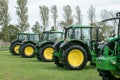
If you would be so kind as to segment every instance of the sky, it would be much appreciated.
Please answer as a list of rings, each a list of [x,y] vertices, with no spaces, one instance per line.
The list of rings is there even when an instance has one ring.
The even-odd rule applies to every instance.
[[[87,12],[91,4],[95,9],[96,7],[96,14],[98,15],[95,15],[99,17],[99,14],[102,9],[103,9],[111,10],[120,11],[120,0],[28,0],[27,6],[28,8],[28,17],[29,15],[28,21],[30,25],[31,28],[35,23],[36,21],[40,22],[39,6],[46,5],[50,10],[50,8],[52,5],[56,5],[58,10],[58,23],[63,17],[63,6],[68,5],[70,5],[73,11],[73,15],[75,12],[75,7],[78,6],[80,7],[83,17],[83,24],[88,25],[86,24],[90,24],[89,23],[87,16]],[[16,14],[16,8],[14,8],[18,6],[17,5],[16,0],[9,0],[9,12],[11,19],[10,23],[13,24],[17,24],[17,20],[18,18]],[[51,27],[53,23],[51,19],[49,21],[50,25]]]

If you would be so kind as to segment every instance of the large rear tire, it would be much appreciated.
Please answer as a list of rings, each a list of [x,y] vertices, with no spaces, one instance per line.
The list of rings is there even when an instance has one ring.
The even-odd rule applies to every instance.
[[[35,52],[36,48],[34,44],[28,43],[25,44],[20,47],[20,55],[23,57],[27,58],[31,58],[35,57]]]
[[[20,45],[22,43],[18,42],[16,42],[10,46],[10,51],[12,55],[19,55],[19,51]]]
[[[112,72],[106,70],[102,70],[98,69],[99,74],[102,78],[102,80],[120,80],[120,78],[116,78],[118,77],[112,75]]]
[[[46,62],[50,62],[53,61],[53,56],[52,58],[54,50],[52,46],[52,44],[47,44],[45,45],[41,48],[39,50],[39,55],[41,60]]]
[[[84,48],[78,45],[72,45],[74,46],[70,46],[66,49],[68,50],[62,51],[64,52],[62,56],[62,61],[64,65],[67,69],[78,70],[79,69],[83,69],[86,65],[88,59],[87,54],[87,53]]]

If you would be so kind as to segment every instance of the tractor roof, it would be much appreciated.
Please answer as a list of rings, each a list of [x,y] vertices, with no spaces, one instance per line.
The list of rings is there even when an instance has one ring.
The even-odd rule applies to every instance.
[[[51,30],[49,31],[45,31],[42,33],[64,33],[61,31],[55,31]]]
[[[82,25],[72,25],[68,27],[66,27],[67,29],[70,28],[92,28],[92,26]]]
[[[26,35],[27,34],[32,35],[41,34],[39,33],[16,33],[19,34]]]

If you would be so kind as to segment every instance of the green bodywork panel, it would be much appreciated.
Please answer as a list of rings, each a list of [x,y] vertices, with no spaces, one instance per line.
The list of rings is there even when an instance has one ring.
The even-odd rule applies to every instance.
[[[53,54],[53,55],[58,57],[62,57],[62,53],[60,52],[55,51]]]
[[[117,57],[115,56],[110,56],[104,57],[105,56],[101,57],[100,57],[96,59],[96,66],[98,69],[107,70],[116,70],[116,63]]]
[[[96,60],[97,56],[94,50],[91,50],[90,53],[92,57],[92,61],[90,62],[95,63],[96,63]]]

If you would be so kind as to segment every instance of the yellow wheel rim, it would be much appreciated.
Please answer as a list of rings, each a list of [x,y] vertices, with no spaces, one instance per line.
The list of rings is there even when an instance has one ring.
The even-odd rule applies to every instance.
[[[50,60],[52,60],[52,58],[54,50],[53,48],[46,48],[44,51],[44,55],[45,59]]]
[[[14,52],[18,54],[19,54],[19,51],[20,45],[16,45],[14,48]]]
[[[75,67],[79,66],[83,63],[84,59],[84,55],[83,55],[82,51],[81,51],[77,49],[74,49],[70,51],[68,55],[68,61],[70,65]]]
[[[28,45],[25,49],[25,55],[30,56],[34,53],[34,51],[33,47],[29,46]]]
[[[115,71],[110,71],[112,75],[116,78],[120,78],[120,76],[116,75],[115,76]]]

